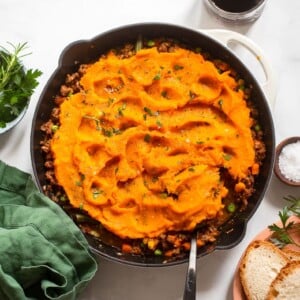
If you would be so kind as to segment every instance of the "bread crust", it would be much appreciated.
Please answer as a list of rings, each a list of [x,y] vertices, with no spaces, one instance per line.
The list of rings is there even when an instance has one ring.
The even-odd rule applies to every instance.
[[[289,260],[294,261],[300,261],[300,252],[298,251],[293,250],[289,248],[286,248],[286,247],[282,249],[283,253],[287,256]]]

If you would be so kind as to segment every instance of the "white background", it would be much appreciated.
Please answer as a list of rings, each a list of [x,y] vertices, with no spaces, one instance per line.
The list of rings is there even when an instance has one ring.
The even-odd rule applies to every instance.
[[[56,67],[59,56],[64,47],[75,40],[91,38],[100,33],[118,26],[132,23],[154,21],[172,23],[199,29],[210,29],[219,28],[229,29],[244,34],[255,42],[264,52],[273,69],[275,75],[277,96],[273,111],[277,143],[286,137],[300,135],[300,95],[299,91],[300,81],[300,2],[296,0],[281,1],[277,0],[269,0],[261,17],[256,22],[246,25],[232,25],[221,21],[207,11],[201,0],[154,0],[150,1],[132,0],[105,0],[0,0],[0,44],[5,45],[7,41],[14,43],[28,42],[32,54],[24,59],[25,67],[41,69],[43,73],[39,86],[32,97],[28,111],[19,125],[11,131],[0,136],[0,159],[27,172],[32,173],[30,154],[30,140],[31,122],[37,101],[46,82]],[[130,267],[99,258],[99,272],[81,296],[80,300],[123,299],[137,300],[182,299],[187,264],[166,268],[144,268]],[[247,232],[242,242],[233,249],[225,251],[218,251],[197,261],[197,299],[232,299],[232,281],[237,263],[245,248],[252,238],[264,228],[278,219],[278,211],[285,204],[281,197],[288,195],[300,196],[300,189],[286,186],[273,177],[271,183],[263,201],[248,225]],[[247,53],[237,49],[238,53],[259,80],[263,82],[263,77]]]

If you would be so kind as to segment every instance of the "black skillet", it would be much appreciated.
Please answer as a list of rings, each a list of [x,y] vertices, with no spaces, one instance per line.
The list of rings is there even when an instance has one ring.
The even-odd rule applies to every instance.
[[[40,129],[41,125],[49,119],[53,105],[53,97],[58,94],[60,86],[64,81],[66,74],[75,72],[80,64],[93,62],[103,53],[129,42],[134,44],[140,36],[150,39],[165,37],[175,39],[194,48],[200,47],[201,49],[210,53],[212,57],[220,59],[228,63],[244,79],[247,84],[253,86],[252,95],[252,100],[259,112],[258,121],[264,132],[264,140],[266,147],[266,157],[261,168],[260,173],[255,182],[255,192],[250,198],[246,210],[237,213],[226,223],[220,229],[221,233],[214,245],[205,247],[198,250],[198,258],[218,249],[230,249],[239,243],[244,236],[248,221],[253,215],[263,198],[269,183],[273,166],[275,142],[273,121],[266,98],[260,86],[247,68],[230,50],[214,39],[196,30],[170,24],[152,23],[142,23],[129,25],[108,31],[97,36],[90,40],[81,40],[70,44],[63,51],[59,59],[58,67],[52,75],[44,88],[37,104],[32,123],[31,142],[31,156],[34,174],[40,191],[46,183],[44,163],[44,158],[39,143],[43,138],[43,134]],[[140,266],[167,266],[182,263],[188,261],[188,254],[166,262],[163,257],[152,256],[126,255],[122,254],[108,242],[99,241],[90,236],[86,236],[91,249],[102,256],[115,261]]]

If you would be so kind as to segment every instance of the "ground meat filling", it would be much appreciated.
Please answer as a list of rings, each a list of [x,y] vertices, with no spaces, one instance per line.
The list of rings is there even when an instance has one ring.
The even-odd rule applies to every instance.
[[[47,184],[43,187],[44,193],[54,201],[60,204],[70,215],[79,226],[83,232],[101,240],[105,242],[105,237],[109,236],[108,240],[111,242],[113,237],[115,247],[119,248],[122,252],[142,255],[162,255],[168,258],[177,257],[186,253],[190,248],[190,232],[170,232],[164,233],[157,237],[152,238],[132,239],[120,239],[109,232],[98,222],[89,217],[85,210],[73,208],[69,203],[68,198],[63,188],[59,185],[55,176],[53,157],[50,144],[54,134],[60,125],[59,121],[60,105],[67,100],[70,95],[80,92],[84,92],[80,84],[80,80],[87,70],[88,65],[80,65],[78,71],[72,74],[67,75],[65,81],[61,86],[59,95],[54,98],[54,106],[49,120],[40,127],[44,134],[44,138],[40,143],[40,147],[44,154]],[[250,97],[251,87],[245,87],[244,81],[225,63],[221,61],[211,59],[208,53],[201,53],[205,58],[211,60],[218,69],[220,73],[225,72],[229,72],[232,77],[239,82],[239,88],[244,90],[245,98],[251,110],[251,116],[254,121],[252,128],[252,134],[254,142],[255,160],[258,169],[251,170],[251,172],[237,184],[234,184],[226,169],[222,170],[221,176],[229,188],[229,193],[224,202],[224,212],[222,217],[216,219],[204,221],[197,226],[199,233],[197,243],[198,247],[213,245],[219,234],[219,226],[223,223],[234,213],[247,207],[249,197],[253,194],[255,177],[259,172],[259,167],[262,163],[264,159],[266,150],[263,140],[263,132],[259,125],[256,121],[258,113],[255,108],[251,106],[249,99]],[[150,40],[144,40],[142,47],[145,48],[155,45],[160,52],[172,52],[179,47],[184,47],[171,40],[167,39],[159,39],[154,41]],[[128,58],[136,54],[136,45],[128,44],[115,50],[120,58]],[[200,51],[198,48],[193,51]]]

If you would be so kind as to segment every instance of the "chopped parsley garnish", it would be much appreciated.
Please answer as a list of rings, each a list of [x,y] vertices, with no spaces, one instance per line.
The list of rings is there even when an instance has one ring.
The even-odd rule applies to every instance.
[[[174,70],[182,70],[184,67],[180,65],[176,65],[178,64],[174,65]]]
[[[164,192],[163,192],[161,193],[160,194],[160,198],[164,199],[168,198],[168,193]]]
[[[232,157],[233,156],[227,153],[226,152],[223,156],[223,157],[226,161],[230,161]]]
[[[152,179],[153,184],[154,183],[158,181],[160,179],[156,176],[153,176]]]
[[[124,102],[121,107],[118,108],[118,114],[119,116],[123,116],[123,112],[126,108],[126,102]]]
[[[93,198],[96,199],[102,194],[103,194],[103,191],[99,189],[94,189],[92,193],[93,194]]]
[[[144,110],[149,116],[153,116],[155,114],[150,110],[152,109],[147,108],[149,107],[144,107]]]
[[[245,90],[245,86],[246,85],[242,84],[240,86],[239,84],[239,89],[243,91]]]
[[[221,109],[223,108],[223,99],[219,99],[218,103]]]
[[[167,98],[167,91],[162,91],[161,94],[162,97]]]
[[[111,103],[112,105],[115,100],[114,98],[108,98],[108,107],[109,105],[110,107]]]
[[[160,120],[157,120],[156,123],[159,128],[162,128],[163,126],[163,125]]]
[[[112,137],[113,136],[113,132],[112,129],[104,129],[103,127],[102,131],[104,135],[104,136],[108,137]]]
[[[192,91],[190,89],[189,94],[189,99],[192,100],[196,97],[196,94]]]
[[[151,137],[150,134],[145,134],[144,139],[145,142],[149,143],[151,141]]]
[[[160,80],[161,79],[161,75],[162,74],[158,73],[154,76],[153,80]]]

